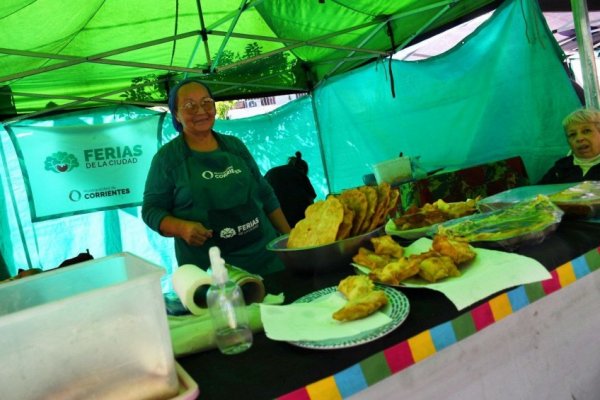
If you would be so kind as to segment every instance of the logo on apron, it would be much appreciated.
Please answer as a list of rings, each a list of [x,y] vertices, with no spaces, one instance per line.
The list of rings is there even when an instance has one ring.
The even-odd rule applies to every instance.
[[[234,229],[227,227],[223,229],[222,229],[219,235],[219,237],[223,238],[224,239],[228,239],[233,237],[236,235],[236,231]]]
[[[190,177],[190,182],[192,194],[195,203],[204,205],[207,209],[206,225],[216,233],[212,240],[225,252],[231,252],[252,244],[261,239],[263,233],[260,220],[261,211],[254,199],[258,194],[258,185],[251,172],[247,167],[244,160],[234,154],[223,152],[219,152],[203,157],[202,163],[194,157],[188,157],[188,164],[190,171],[198,171],[198,175]]]
[[[239,169],[234,169],[233,166],[228,166],[224,171],[220,172],[207,170],[203,172],[201,176],[205,179],[207,180],[216,179],[223,179],[228,177],[229,175],[234,174],[241,174],[243,170]]]
[[[243,236],[251,233],[259,228],[259,218],[257,217],[247,223],[237,226],[237,228],[226,227],[220,230],[219,237],[223,239],[228,239],[232,238],[237,235]]]

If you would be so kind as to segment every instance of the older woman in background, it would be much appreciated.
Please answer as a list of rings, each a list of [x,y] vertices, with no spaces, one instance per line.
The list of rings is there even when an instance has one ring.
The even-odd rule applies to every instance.
[[[579,182],[585,180],[600,180],[600,111],[594,109],[588,108],[578,110],[570,114],[563,120],[562,124],[565,131],[567,141],[571,149],[571,154],[556,161],[554,165],[544,176],[539,182],[539,184],[546,184]]]
[[[143,200],[142,218],[149,227],[164,236],[174,237],[176,258],[179,264],[194,264],[204,269],[210,266],[208,250],[211,246],[218,246],[226,262],[253,273],[266,274],[282,269],[283,265],[275,254],[266,250],[266,244],[277,236],[276,230],[282,233],[289,233],[290,229],[273,190],[260,173],[257,164],[242,141],[235,137],[218,133],[213,130],[216,112],[215,102],[208,87],[197,80],[189,79],[181,82],[172,89],[169,95],[169,106],[175,128],[181,134],[160,148],[154,157],[147,177]]]

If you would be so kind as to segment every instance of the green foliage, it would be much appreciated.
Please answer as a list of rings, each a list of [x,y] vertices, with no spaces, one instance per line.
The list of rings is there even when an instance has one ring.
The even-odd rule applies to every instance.
[[[278,53],[243,64],[231,69],[220,71],[218,67],[236,63],[246,59],[253,58],[261,55],[263,51],[262,47],[256,41],[246,45],[242,54],[225,49],[220,56],[215,74],[200,76],[203,80],[216,82],[223,81],[244,83],[255,82],[286,84],[291,84],[295,82],[294,68],[296,64],[295,59],[289,62],[290,54],[286,52]],[[149,74],[144,76],[132,78],[130,88],[120,95],[126,101],[149,102],[166,101],[167,95],[163,79],[170,76],[163,75]],[[227,112],[233,105],[226,103],[217,106],[217,115],[221,118],[226,118]],[[240,87],[235,89],[241,94],[251,93],[254,89]],[[194,68],[202,68],[199,64]],[[217,59],[215,54],[212,59]]]
[[[222,119],[228,119],[227,117],[228,111],[232,109],[236,102],[237,101],[220,101],[216,103],[217,118]]]
[[[219,68],[228,65],[259,56],[264,52],[262,48],[257,42],[253,42],[246,45],[243,54],[238,53],[228,50],[224,50],[220,56],[216,70],[216,74],[202,78],[216,82],[221,81],[237,82],[244,83],[253,82],[262,83],[269,82],[274,83],[273,79],[280,84],[290,84],[295,82],[294,68],[295,64],[295,59],[289,61],[290,55],[288,52],[277,53],[265,58],[260,58],[247,63],[238,65],[237,67],[220,71]],[[241,87],[237,89],[244,93],[249,93],[253,90]],[[214,55],[212,59],[217,59]]]
[[[132,78],[130,88],[119,96],[128,101],[135,101],[146,102],[163,101],[167,96],[166,90],[163,84],[159,81],[159,77],[155,74],[150,74],[145,76]]]
[[[254,42],[245,46],[245,50],[246,58],[254,57],[259,55],[262,53],[262,49],[258,43]]]

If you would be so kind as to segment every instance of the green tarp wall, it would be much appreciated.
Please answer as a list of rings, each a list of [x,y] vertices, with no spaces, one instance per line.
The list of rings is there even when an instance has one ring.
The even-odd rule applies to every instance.
[[[532,10],[530,2],[511,1],[506,3],[461,44],[441,55],[417,62],[393,62],[391,75],[386,62],[372,65],[331,80],[323,89],[315,91],[316,107],[323,138],[323,148],[331,186],[334,191],[360,184],[362,175],[369,172],[372,164],[399,156],[399,152],[412,156],[421,156],[421,161],[429,171],[439,167],[455,168],[520,155],[524,160],[531,182],[536,182],[555,159],[565,155],[568,149],[561,126],[561,119],[580,104],[561,64],[561,53],[536,5]],[[396,97],[391,99],[392,75]]]
[[[553,40],[537,7],[529,10],[527,2],[512,1],[506,3],[482,26],[461,44],[445,54],[420,62],[392,62],[390,74],[388,61],[368,65],[343,76],[332,79],[309,96],[301,98],[268,115],[234,121],[217,121],[217,131],[235,134],[245,141],[264,172],[272,166],[281,164],[297,150],[302,151],[311,166],[310,176],[322,198],[330,191],[335,192],[362,184],[362,175],[372,172],[372,164],[403,154],[420,157],[427,169],[439,167],[456,168],[518,155],[523,157],[532,182],[536,181],[555,159],[565,154],[568,149],[560,122],[565,115],[579,106],[578,99],[562,67],[560,50]],[[169,271],[175,266],[171,239],[163,238],[148,230],[140,219],[138,207],[79,215],[32,224],[28,215],[27,199],[15,154],[6,134],[2,132],[3,155],[2,184],[4,196],[0,205],[1,251],[12,275],[18,267],[32,266],[48,269],[88,248],[96,258],[119,251],[130,251],[163,266]],[[144,114],[143,110],[133,108],[123,112],[101,108],[83,115],[60,117],[93,123],[95,119],[130,118]],[[167,140],[174,134],[168,116],[164,121],[163,139]],[[393,98],[391,89],[392,81],[395,91]]]

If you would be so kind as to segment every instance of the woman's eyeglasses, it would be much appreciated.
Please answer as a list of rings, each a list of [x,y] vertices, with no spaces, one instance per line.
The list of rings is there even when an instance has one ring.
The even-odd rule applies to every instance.
[[[194,101],[189,101],[183,104],[182,109],[185,113],[190,114],[196,114],[201,106],[206,113],[210,113],[215,111],[215,103],[214,99],[210,98],[204,98],[198,103]]]

